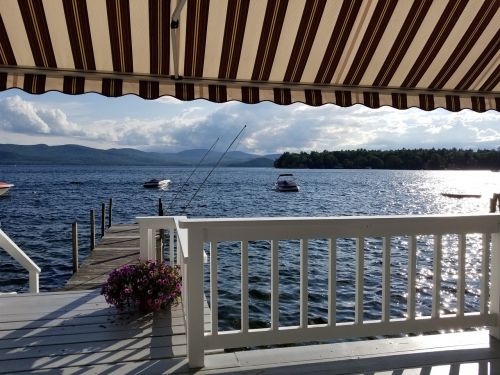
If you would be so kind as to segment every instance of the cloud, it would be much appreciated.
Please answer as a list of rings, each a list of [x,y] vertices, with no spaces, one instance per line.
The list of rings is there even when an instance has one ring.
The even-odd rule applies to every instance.
[[[164,104],[180,104],[184,103],[180,100],[174,97],[170,96],[163,96],[159,98],[154,100],[154,102]]]
[[[38,134],[59,136],[64,135],[70,135],[74,136],[83,135],[82,131],[77,124],[69,121],[65,113],[58,109],[46,108],[24,100],[19,96],[16,95],[0,100],[0,112],[2,115],[0,118],[0,128],[14,133],[31,134]]]
[[[209,148],[219,136],[218,150],[224,150],[243,126],[248,127],[232,149],[262,154],[290,151],[333,150],[362,148],[377,149],[448,147],[475,148],[495,148],[500,146],[500,115],[493,111],[479,114],[468,110],[453,113],[440,109],[428,112],[413,108],[403,111],[385,107],[375,110],[359,105],[346,108],[329,105],[310,107],[303,104],[280,106],[268,102],[252,105],[236,102],[217,104],[205,101],[182,102],[172,98],[160,99],[161,104],[176,101],[176,106],[160,105],[139,99],[112,99],[101,97],[82,97],[84,107],[93,109],[84,111],[73,106],[58,105],[54,98],[48,103],[43,103],[38,97],[21,95],[0,97],[0,131],[5,134],[17,135],[25,141],[27,136],[31,136],[33,143],[50,142],[88,144],[102,148],[117,147],[131,147],[146,150],[171,152],[195,148]]]
[[[102,136],[125,146],[162,149],[169,148],[176,150],[195,148],[208,148],[217,137],[221,138],[218,148],[224,149],[245,123],[248,127],[238,145],[238,149],[261,154],[286,151],[367,148],[385,149],[423,147],[485,147],[492,143],[500,143],[500,135],[488,117],[478,120],[478,116],[468,114],[430,113],[419,110],[399,111],[392,109],[386,109],[378,112],[361,106],[350,108],[341,108],[331,105],[316,109],[299,104],[286,107],[277,106],[269,103],[255,107],[239,103],[208,108],[187,108],[179,114],[166,120],[149,121],[131,120],[108,126],[108,130],[113,137]],[[436,135],[433,129],[439,129]],[[489,144],[484,143],[487,138]]]

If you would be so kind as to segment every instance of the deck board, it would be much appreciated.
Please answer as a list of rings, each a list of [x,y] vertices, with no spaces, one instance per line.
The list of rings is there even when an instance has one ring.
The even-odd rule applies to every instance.
[[[98,288],[106,281],[109,274],[114,269],[126,264],[134,264],[138,263],[139,257],[139,228],[137,224],[117,224],[107,229],[104,235],[100,240],[96,247],[83,262],[78,271],[67,282],[62,290],[88,290]]]
[[[106,303],[98,290],[76,292],[0,296],[0,373],[12,373],[20,371],[32,372],[38,369],[53,370],[67,367],[112,364],[123,362],[168,359],[179,357],[183,358],[186,354],[186,340],[184,320],[181,305],[175,306],[169,311],[145,314],[120,312]]]
[[[208,374],[231,373],[258,374],[366,374],[374,375],[425,374],[500,374],[500,343],[489,336],[487,331],[477,331],[327,344],[229,352],[213,351],[206,353],[205,369],[189,370],[186,355],[185,322],[181,304],[171,307],[168,311],[146,314],[121,312],[108,305],[100,294],[100,286],[114,268],[139,261],[139,233],[137,225],[120,225],[109,228],[100,244],[83,263],[79,272],[72,277],[62,291],[38,294],[0,295],[0,374],[72,374],[93,373],[124,374],[128,373],[153,374],[173,373],[180,374]],[[205,331],[210,330],[210,310],[205,299]]]
[[[78,292],[30,294],[0,297],[0,359],[0,373],[45,373],[64,374],[87,373],[139,373],[149,374],[172,373],[190,373],[185,357],[186,353],[184,326],[179,324],[183,318],[175,317],[182,307],[178,306],[171,311],[145,315],[120,313],[113,308],[106,305],[98,290]],[[339,343],[331,344],[206,354],[206,367],[196,372],[200,374],[223,373],[268,374],[346,374],[353,373],[386,374],[500,374],[500,343],[489,336],[487,331],[468,332]]]

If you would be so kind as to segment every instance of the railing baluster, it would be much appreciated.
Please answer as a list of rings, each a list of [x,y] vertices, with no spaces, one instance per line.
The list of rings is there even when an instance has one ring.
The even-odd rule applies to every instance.
[[[336,238],[334,237],[329,239],[329,257],[328,280],[329,284],[328,291],[328,326],[336,326]]]
[[[179,238],[179,233],[177,233],[175,234],[174,235],[175,248],[177,251],[177,262],[178,262],[180,257],[183,256],[182,253],[182,247],[181,242]]]
[[[249,316],[248,307],[248,241],[244,240],[245,241],[241,241],[241,332],[247,332],[249,327],[248,314]]]
[[[278,250],[279,240],[272,240],[271,243],[271,329],[275,330],[279,330],[279,271],[278,254]]]
[[[442,247],[442,235],[434,235],[434,243],[433,266],[433,287],[432,310],[432,318],[439,318],[440,314],[440,308],[441,274]]]
[[[358,237],[356,240],[356,280],[355,303],[355,324],[363,324],[363,308],[364,272],[364,238]]]
[[[416,238],[414,235],[410,235],[408,241],[408,280],[407,303],[407,320],[414,320],[416,313],[416,295],[415,291],[416,287]]]
[[[389,237],[383,237],[383,261],[382,284],[382,322],[386,322],[390,321],[390,307],[391,287],[390,283],[391,255],[390,246],[391,238]]]
[[[212,335],[218,335],[218,282],[217,259],[217,241],[211,241],[210,244],[210,297],[211,305],[210,303],[211,315],[211,331]]]
[[[488,313],[489,291],[489,267],[490,249],[490,245],[491,235],[484,233],[482,236],[482,249],[481,279],[480,310],[480,314],[483,315]]]
[[[308,324],[308,239],[301,239],[300,242],[300,328],[307,328]]]
[[[175,264],[175,257],[174,259],[175,249],[174,230],[175,229],[171,228],[169,230],[169,261],[172,266]]]
[[[150,235],[150,239],[149,240],[150,246],[148,250],[148,260],[154,261],[158,260],[156,258],[156,230],[149,230],[148,234]]]
[[[457,294],[457,316],[464,316],[464,306],[465,284],[465,272],[466,250],[466,234],[463,233],[459,235],[458,264]]]

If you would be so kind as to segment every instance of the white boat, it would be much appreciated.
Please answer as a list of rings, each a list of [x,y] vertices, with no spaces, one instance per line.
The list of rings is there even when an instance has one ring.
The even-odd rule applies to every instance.
[[[275,189],[276,191],[285,192],[297,192],[299,191],[299,187],[296,182],[295,179],[294,175],[289,173],[287,174],[281,174],[279,175],[275,184]]]
[[[170,184],[171,180],[165,179],[151,179],[143,184],[144,187],[147,188],[155,188],[164,187]]]
[[[4,182],[0,182],[0,196],[5,195],[3,194],[7,193],[10,188],[15,187],[13,186],[15,185]]]

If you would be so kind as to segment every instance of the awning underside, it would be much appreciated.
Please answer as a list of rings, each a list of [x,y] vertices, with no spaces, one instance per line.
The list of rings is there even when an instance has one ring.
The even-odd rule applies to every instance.
[[[346,107],[359,103],[374,108],[386,105],[402,109],[413,107],[429,110],[440,107],[454,112],[466,108],[481,112],[491,109],[500,110],[500,0],[398,0],[257,0],[187,0],[181,11],[178,28],[171,29],[171,19],[178,2],[173,0],[1,0],[0,5],[0,90],[19,88],[35,95],[53,90],[71,94],[95,92],[108,96],[135,94],[149,100],[168,95],[184,100],[203,98],[216,102],[236,100],[248,103],[271,101],[280,104],[301,102],[314,106],[331,103]]]

